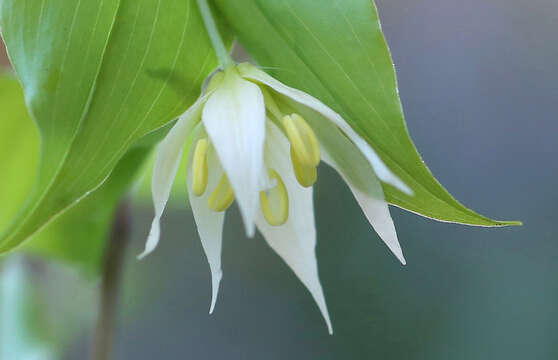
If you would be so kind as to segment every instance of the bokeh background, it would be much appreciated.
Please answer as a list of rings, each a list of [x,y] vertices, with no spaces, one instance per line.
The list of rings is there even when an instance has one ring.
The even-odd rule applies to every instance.
[[[410,133],[429,168],[460,202],[492,218],[524,221],[524,227],[489,229],[439,223],[392,207],[392,213],[408,264],[402,267],[371,229],[345,185],[331,169],[321,166],[315,196],[320,274],[335,332],[330,337],[315,304],[301,283],[259,235],[247,240],[236,208],[228,213],[224,233],[223,266],[224,276],[215,313],[209,317],[210,274],[186,199],[177,199],[163,221],[164,236],[156,252],[139,263],[134,256],[141,252],[153,212],[149,201],[134,201],[133,234],[126,261],[113,355],[115,359],[417,359],[558,359],[558,232],[557,227],[558,113],[558,3],[554,0],[471,0],[376,0],[398,74],[400,91]],[[88,314],[76,329],[64,359],[83,359],[91,336],[96,307],[84,300],[80,311]],[[97,279],[86,279],[67,294],[77,299],[98,286]],[[69,310],[57,308],[60,328],[65,326]]]

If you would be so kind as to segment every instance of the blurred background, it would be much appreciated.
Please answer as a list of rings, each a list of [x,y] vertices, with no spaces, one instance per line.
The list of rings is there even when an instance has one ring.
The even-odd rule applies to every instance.
[[[390,209],[409,265],[401,266],[372,230],[343,182],[331,169],[321,166],[315,196],[320,274],[335,332],[330,337],[314,302],[301,283],[259,235],[247,240],[236,208],[228,213],[224,232],[223,265],[224,275],[215,314],[209,316],[210,274],[186,199],[176,199],[163,220],[163,237],[158,250],[140,263],[134,258],[142,250],[153,212],[149,199],[135,199],[133,205],[133,231],[125,262],[113,353],[114,359],[188,358],[197,359],[494,359],[558,359],[558,232],[557,228],[558,126],[556,115],[558,110],[558,3],[554,0],[472,0],[376,0],[398,74],[400,92],[411,136],[432,172],[458,200],[482,214],[499,219],[524,221],[524,227],[487,229],[440,223],[394,208]],[[25,259],[30,289],[51,295],[42,303],[56,318],[51,336],[65,336],[64,359],[84,359],[95,325],[98,279],[79,276],[64,266]]]

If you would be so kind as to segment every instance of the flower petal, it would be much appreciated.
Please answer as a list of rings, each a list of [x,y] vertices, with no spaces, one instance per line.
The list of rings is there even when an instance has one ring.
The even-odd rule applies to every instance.
[[[323,160],[335,169],[342,177],[349,186],[352,192],[369,222],[380,237],[392,252],[400,261],[404,266],[406,263],[398,239],[394,224],[389,211],[388,205],[384,198],[383,190],[380,183],[371,168],[361,172],[358,176],[363,178],[354,181],[346,175],[338,164],[332,158],[328,153],[324,151]],[[365,190],[355,184],[361,181],[366,176],[368,185]]]
[[[240,208],[248,236],[253,236],[255,231],[254,221],[258,208],[259,191],[262,183],[263,149],[265,137],[265,108],[263,96],[258,86],[241,78],[232,68],[226,72],[224,82],[209,98],[203,110],[202,119],[206,130],[216,150],[218,156],[233,189]]]
[[[285,96],[318,112],[324,117],[332,122],[348,136],[351,140],[359,149],[370,163],[377,175],[381,180],[394,186],[405,193],[412,195],[412,190],[388,168],[371,146],[337,113],[317,99],[302,91],[289,87],[270,76],[264,72],[249,64],[240,64],[238,67],[239,71],[244,78],[256,81],[265,84],[277,92]]]
[[[206,98],[202,96],[182,115],[160,144],[158,148],[152,176],[152,193],[155,210],[155,214],[144,250],[137,258],[141,259],[153,251],[156,247],[159,241],[160,235],[160,219],[169,197],[170,193],[183,153],[183,148],[197,121],[200,120],[202,108]]]
[[[270,246],[286,263],[293,271],[310,292],[318,306],[327,325],[329,333],[332,334],[332,327],[322,287],[319,278],[315,249],[316,241],[316,233],[314,219],[314,211],[312,195],[312,188],[304,188],[297,183],[290,161],[289,144],[280,130],[268,120],[266,148],[266,165],[276,171],[281,177],[287,189],[289,197],[289,217],[286,223],[280,226],[270,226],[261,212],[256,222],[259,229]]]
[[[313,126],[321,142],[322,150],[322,159],[339,173],[348,185],[368,220],[377,233],[402,264],[406,264],[397,236],[394,224],[389,211],[388,205],[385,200],[383,190],[373,168],[364,156],[347,137],[342,134],[335,126],[322,122],[322,126]],[[308,111],[304,114],[311,125],[318,121],[315,117],[321,115]]]
[[[195,196],[192,192],[192,172],[190,167],[187,176],[187,181],[189,200],[196,224],[199,236],[210,267],[212,282],[212,298],[209,313],[213,312],[216,303],[220,282],[222,278],[221,262],[222,240],[222,232],[225,212],[215,212],[209,209],[207,203],[212,190],[216,187],[224,171],[219,164],[216,154],[211,146],[207,154],[208,174],[208,181],[207,188],[202,196]],[[189,166],[191,166],[192,162],[193,151],[190,151]],[[197,139],[192,143],[195,144]]]

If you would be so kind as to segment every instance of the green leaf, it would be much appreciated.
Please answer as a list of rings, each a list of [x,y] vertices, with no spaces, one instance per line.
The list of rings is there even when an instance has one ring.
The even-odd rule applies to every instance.
[[[78,204],[47,225],[20,248],[24,251],[73,264],[90,273],[99,271],[106,240],[113,220],[113,215],[123,193],[129,189],[152,147],[147,144],[131,149],[120,161],[106,182],[97,190]],[[7,190],[0,192],[0,201],[3,205],[0,209],[0,230],[6,227],[32,189],[32,182],[36,175],[39,149],[39,138],[36,126],[28,115],[23,98],[23,92],[16,78],[12,74],[0,74],[0,106],[3,110],[0,116],[0,157],[0,188]]]
[[[262,0],[216,0],[218,9],[236,32],[240,41],[261,66],[276,78],[289,85],[309,93],[321,100],[335,110],[363,136],[379,154],[386,164],[408,185],[414,190],[414,196],[405,195],[389,185],[383,185],[387,200],[392,204],[408,210],[437,220],[484,226],[518,225],[518,223],[492,220],[478,214],[460,204],[439,184],[423,162],[408,134],[398,94],[395,73],[390,54],[381,29],[376,8],[372,0],[337,1],[289,0],[268,1]]]
[[[17,80],[12,74],[0,72],[0,107],[1,111],[0,116],[0,175],[0,204],[0,231],[5,228],[16,214],[32,188],[38,162],[39,142],[39,135],[35,125],[28,115],[25,105],[21,88]]]
[[[101,270],[104,255],[118,205],[123,200],[122,195],[129,191],[150,152],[151,147],[135,147],[127,152],[117,165],[107,181],[98,189],[50,223],[21,246],[23,251],[74,265],[91,274],[95,274]]]
[[[33,192],[16,219],[0,237],[0,252],[5,252],[24,241],[62,212],[99,187],[108,177],[121,157],[140,139],[181,114],[198,96],[202,81],[217,64],[194,0],[123,0],[119,1],[75,0],[46,0],[38,1],[4,0],[0,5],[0,25],[10,58],[22,83],[28,108],[39,128],[42,142],[39,170]]]

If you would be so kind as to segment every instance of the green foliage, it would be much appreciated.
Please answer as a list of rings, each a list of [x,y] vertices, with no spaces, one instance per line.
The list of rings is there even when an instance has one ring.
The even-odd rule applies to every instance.
[[[141,138],[159,128],[182,113],[198,96],[202,81],[216,65],[215,58],[194,1],[176,0],[162,2],[154,0],[134,1],[48,0],[33,2],[6,0],[1,3],[0,24],[10,57],[23,87],[29,109],[39,128],[42,143],[39,170],[32,194],[16,218],[0,237],[0,253],[9,250],[31,236],[58,215],[103,184],[125,153]]]
[[[16,214],[28,195],[32,187],[38,162],[39,142],[39,134],[26,109],[21,88],[17,80],[11,73],[0,73],[0,112],[0,151],[2,155],[0,163],[0,204],[0,231],[6,227]]]
[[[376,8],[371,0],[337,1],[333,0],[317,1],[284,0],[276,1],[254,0],[216,0],[217,7],[235,31],[241,42],[264,69],[286,84],[305,91],[320,99],[340,114],[371,144],[391,170],[413,189],[414,197],[404,194],[389,185],[383,184],[387,200],[394,205],[437,220],[484,226],[501,226],[518,224],[514,222],[494,221],[469,210],[453,198],[436,180],[423,162],[408,134],[398,94],[394,67],[380,25]]]
[[[150,151],[152,147],[134,147],[126,153],[117,165],[107,181],[98,189],[50,223],[21,246],[23,251],[59,260],[79,266],[90,273],[95,273],[100,270],[106,244],[112,225],[117,207],[123,196],[130,188]]]
[[[26,242],[20,249],[28,253],[38,254],[76,265],[88,272],[93,273],[99,270],[102,254],[116,207],[122,196],[129,189],[152,146],[135,146],[122,158],[109,178],[100,188],[35,234],[30,241]],[[0,164],[0,187],[8,190],[0,192],[0,201],[3,205],[0,209],[0,229],[4,229],[14,217],[31,190],[37,170],[39,138],[36,126],[28,115],[23,99],[21,87],[13,75],[7,73],[0,76],[0,106],[3,110],[0,120],[0,154],[8,154]]]

